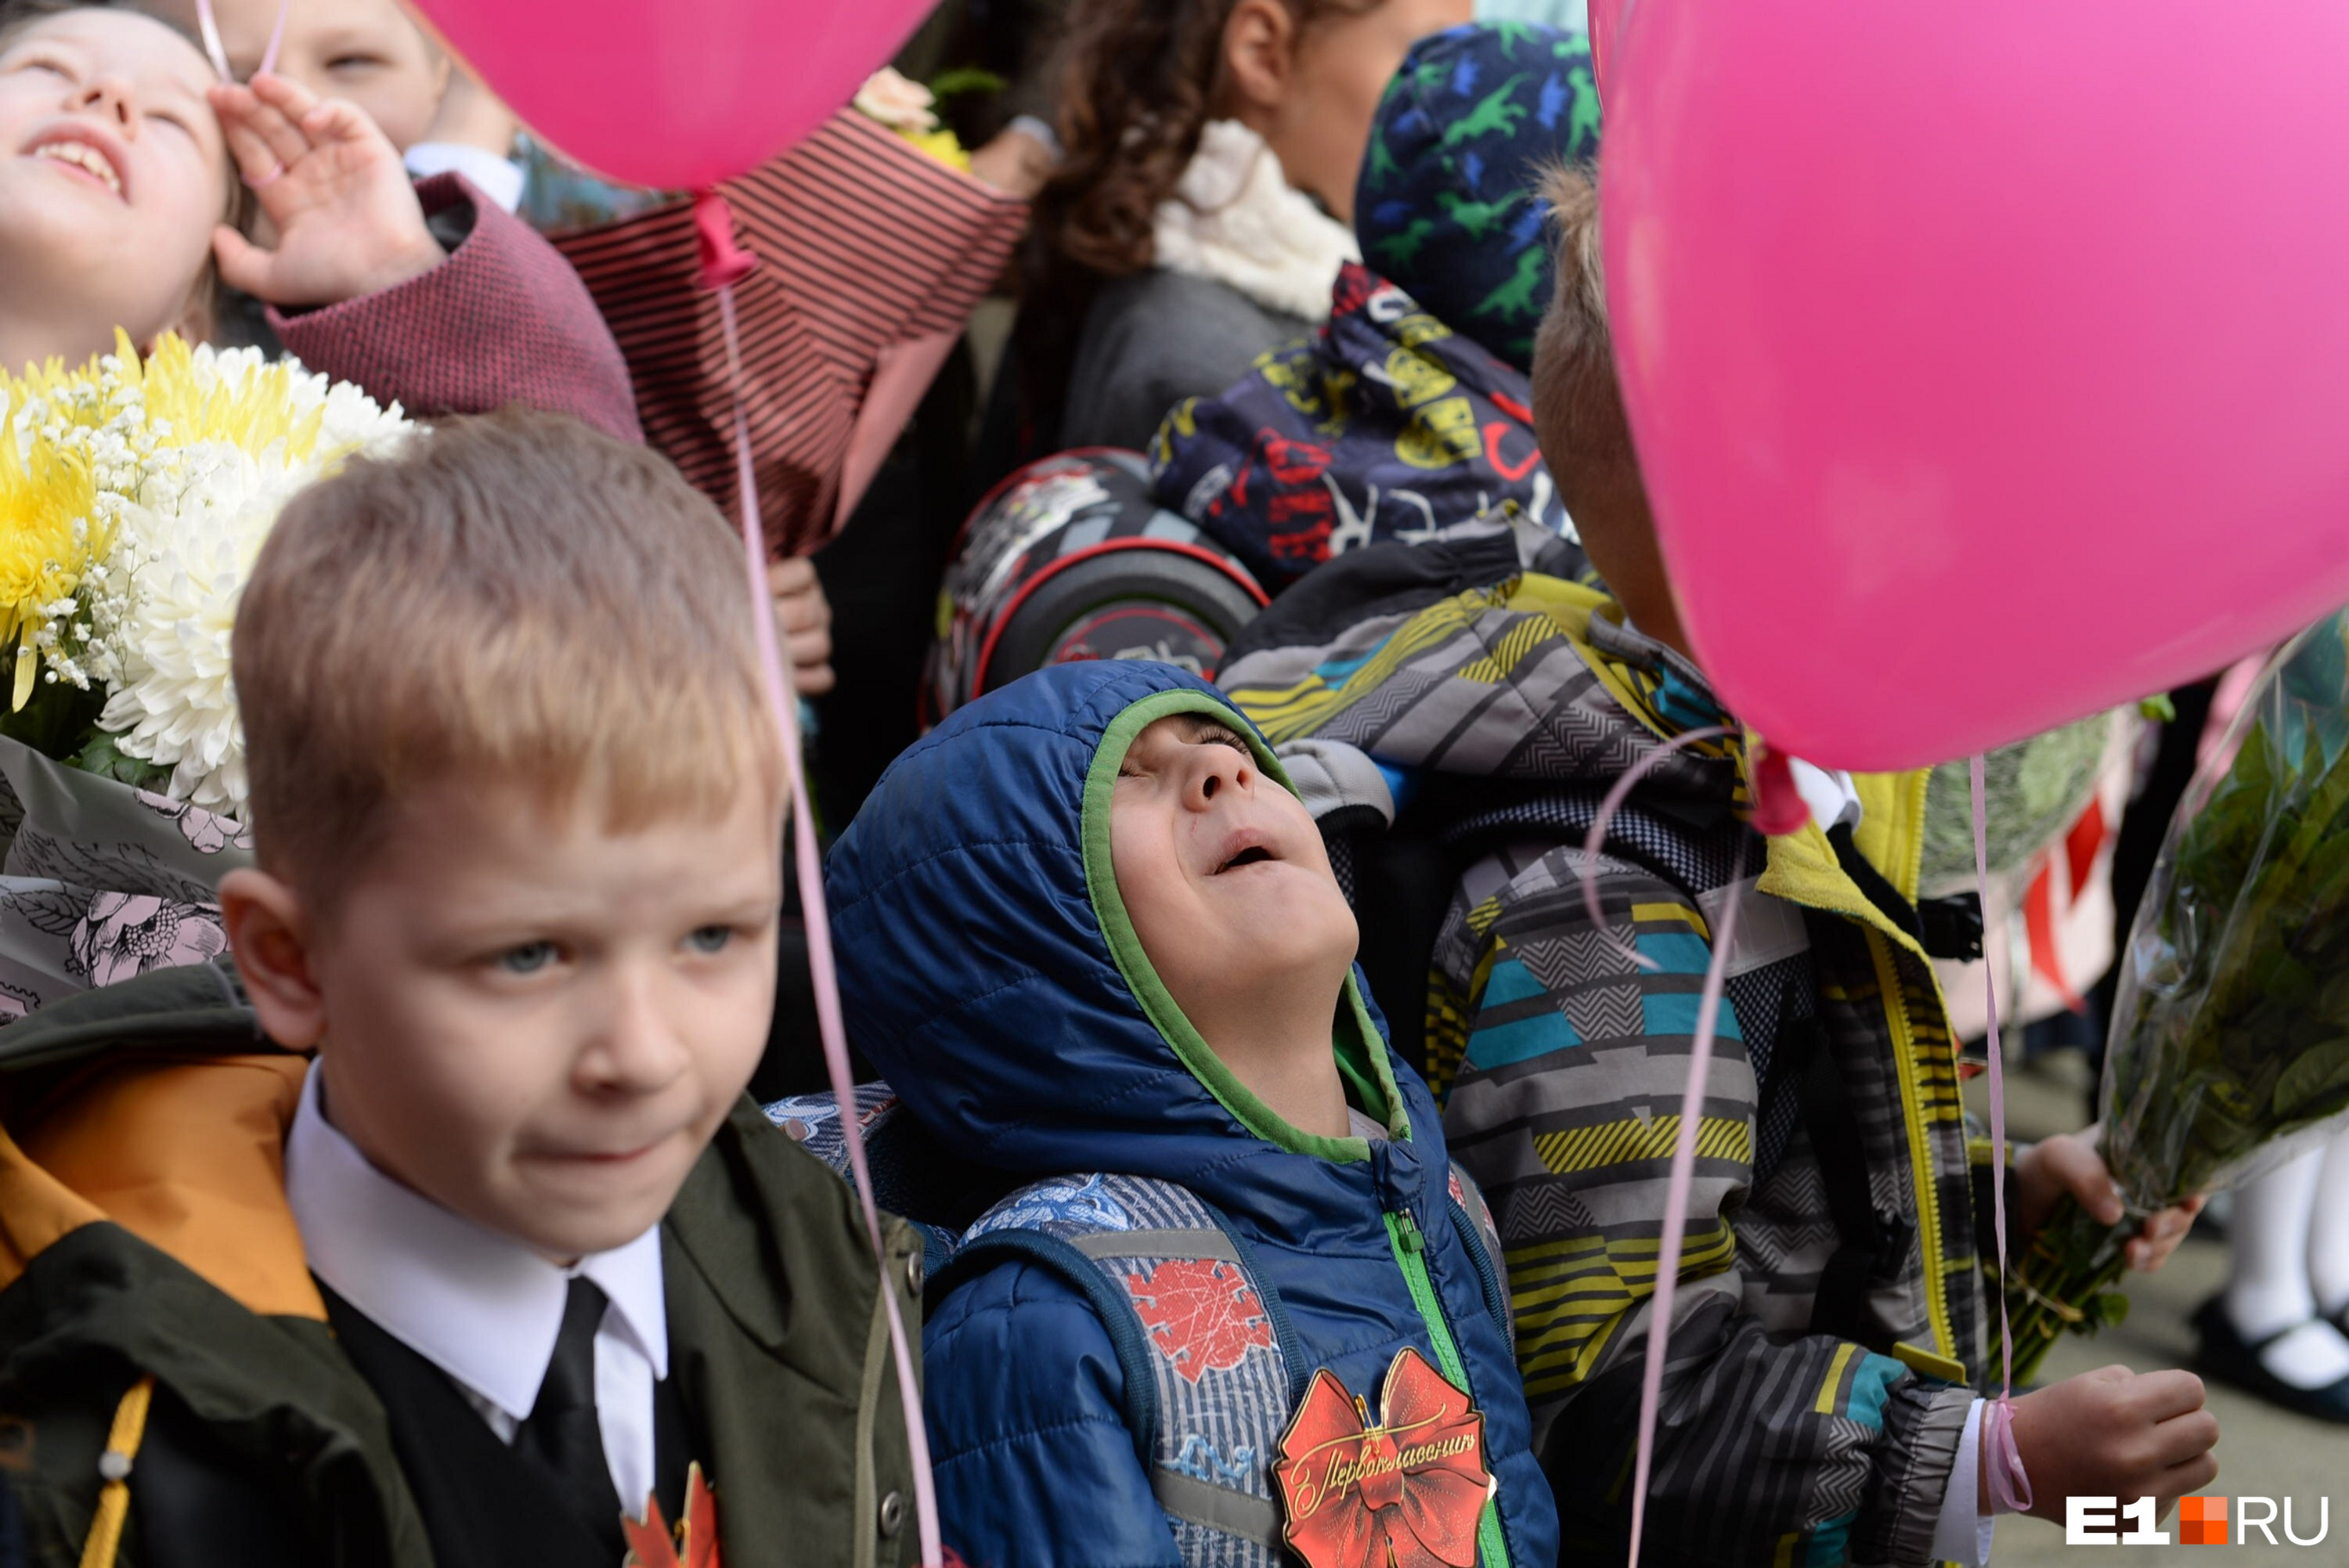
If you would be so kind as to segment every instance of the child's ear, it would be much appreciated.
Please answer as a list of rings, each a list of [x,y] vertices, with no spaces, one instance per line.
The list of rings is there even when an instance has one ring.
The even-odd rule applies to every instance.
[[[310,928],[300,897],[289,884],[263,871],[242,869],[226,873],[220,883],[218,897],[223,925],[244,986],[264,1032],[281,1046],[298,1050],[316,1047],[326,1032],[325,1003],[311,969],[308,942]]]
[[[1288,88],[1298,28],[1290,11],[1278,0],[1238,0],[1226,22],[1223,36],[1223,60],[1226,75],[1246,108],[1268,113],[1278,108]],[[1233,117],[1247,119],[1244,113]]]

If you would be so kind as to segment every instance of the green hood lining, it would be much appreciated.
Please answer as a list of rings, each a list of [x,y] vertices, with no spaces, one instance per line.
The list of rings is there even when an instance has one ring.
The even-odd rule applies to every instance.
[[[1140,943],[1115,881],[1112,857],[1111,814],[1114,785],[1126,751],[1143,728],[1170,715],[1195,713],[1223,721],[1247,739],[1263,772],[1295,795],[1295,786],[1251,724],[1233,707],[1195,688],[1154,693],[1127,707],[1107,726],[1089,768],[1081,810],[1081,845],[1089,896],[1099,924],[1116,965],[1145,1015],[1186,1068],[1246,1130],[1286,1150],[1348,1163],[1369,1159],[1369,1140],[1360,1138],[1329,1139],[1303,1132],[1275,1114],[1216,1057],[1172,998]],[[1386,1124],[1392,1138],[1409,1140],[1409,1122],[1384,1045],[1349,970],[1333,1041],[1339,1069],[1353,1100]]]

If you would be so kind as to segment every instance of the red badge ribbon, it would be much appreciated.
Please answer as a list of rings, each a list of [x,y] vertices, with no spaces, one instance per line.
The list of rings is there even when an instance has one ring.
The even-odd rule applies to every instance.
[[[1311,1568],[1472,1568],[1477,1557],[1477,1524],[1495,1487],[1485,1460],[1484,1418],[1469,1398],[1414,1349],[1406,1346],[1391,1363],[1380,1398],[1381,1421],[1373,1426],[1364,1403],[1325,1368],[1318,1370],[1283,1439],[1274,1470],[1286,1507],[1285,1542]]]
[[[720,1568],[714,1495],[697,1462],[690,1468],[682,1516],[672,1531],[665,1521],[656,1498],[647,1495],[644,1519],[623,1519],[622,1529],[630,1551],[622,1568]]]

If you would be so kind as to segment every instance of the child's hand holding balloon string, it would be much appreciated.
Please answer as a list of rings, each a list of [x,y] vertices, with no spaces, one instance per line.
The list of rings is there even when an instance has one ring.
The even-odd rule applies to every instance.
[[[447,256],[426,225],[423,212],[398,151],[363,111],[346,100],[323,98],[291,82],[265,72],[246,84],[212,87],[209,95],[243,174],[276,237],[274,248],[264,248],[225,224],[214,232],[215,253],[224,282],[282,309],[327,305],[382,291],[430,271]]]

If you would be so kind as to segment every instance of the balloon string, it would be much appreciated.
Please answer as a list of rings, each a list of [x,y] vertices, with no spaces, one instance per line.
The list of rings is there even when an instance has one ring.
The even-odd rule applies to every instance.
[[[767,553],[752,460],[738,325],[730,281],[716,286],[731,386],[741,533],[758,652],[772,711],[781,737],[791,799],[796,862],[823,1051],[846,1137],[845,1147],[868,1237],[882,1271],[881,1289],[910,1454],[922,1560],[926,1568],[942,1568],[941,1535],[921,1400],[905,1327],[888,1272],[888,1260],[865,1151],[857,1134],[859,1113],[847,1051],[813,816],[802,762],[796,699],[782,664],[766,573]],[[707,193],[699,199],[703,213],[724,211],[722,199]]]
[[[271,36],[261,61],[256,68],[256,75],[273,72],[279,57],[293,0],[282,0]]]
[[[2013,1343],[2005,1285],[2009,1256],[2005,1192],[2006,1139],[2002,1055],[1993,965],[1984,964],[1994,1234],[1997,1246],[2002,1357],[2002,1390],[1984,1408],[1983,1446],[1994,1512],[2026,1512],[2033,1504],[2032,1490],[2012,1428]],[[1972,823],[1979,893],[1988,908],[1987,841],[1984,756],[1976,754],[1970,764]]]
[[[218,26],[212,0],[197,0],[197,9],[202,40],[207,56],[222,82],[231,82],[234,80]]]
[[[218,26],[213,0],[196,0],[201,36],[206,54],[222,82],[232,82],[235,80]],[[254,75],[274,71],[279,57],[293,0],[281,0],[272,34]]]
[[[1631,1504],[1630,1564],[1639,1568],[1661,1384],[1685,1232],[1687,1204],[1692,1187],[1694,1161],[1728,959],[1733,945],[1747,848],[1741,839],[1726,902],[1723,906],[1703,984],[1686,1087],[1683,1091],[1671,1167],[1649,1334],[1644,1352]]]
[[[1657,969],[1657,961],[1639,952],[1630,938],[1617,939],[1607,926],[1597,892],[1597,863],[1609,826],[1631,790],[1650,771],[1683,748],[1706,740],[1724,738],[1733,733],[1727,727],[1716,726],[1682,733],[1627,769],[1606,795],[1587,835],[1578,869],[1587,913],[1594,929],[1620,950],[1639,969]]]
[[[1736,733],[1730,726],[1714,726],[1682,733],[1633,764],[1619,776],[1604,799],[1587,834],[1578,872],[1587,913],[1595,930],[1615,944],[1636,967],[1653,971],[1657,961],[1639,953],[1629,939],[1617,941],[1608,930],[1597,891],[1597,866],[1602,844],[1615,817],[1636,784],[1670,757],[1692,745]],[[1785,758],[1755,744],[1756,759],[1755,826],[1770,837],[1799,831],[1810,820],[1809,810],[1794,786]]]

